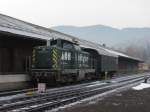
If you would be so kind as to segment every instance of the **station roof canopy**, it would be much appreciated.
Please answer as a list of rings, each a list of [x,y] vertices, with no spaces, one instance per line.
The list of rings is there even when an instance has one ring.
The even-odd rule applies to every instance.
[[[140,59],[133,57],[127,55],[110,49],[108,49],[95,43],[81,39],[78,38],[70,35],[66,34],[47,28],[41,26],[35,25],[31,23],[25,22],[21,20],[1,14],[0,15],[0,32],[7,32],[19,35],[26,36],[26,38],[31,38],[36,39],[45,40],[45,41],[53,38],[54,39],[60,38],[65,40],[73,42],[77,42],[81,47],[92,49],[97,51],[100,55],[104,55],[116,57],[120,57],[119,56],[132,59],[139,61],[141,61]]]

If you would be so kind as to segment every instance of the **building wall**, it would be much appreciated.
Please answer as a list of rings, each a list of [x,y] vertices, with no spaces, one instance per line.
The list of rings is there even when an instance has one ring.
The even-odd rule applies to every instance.
[[[119,57],[118,60],[118,68],[120,72],[129,72],[127,71],[132,72],[133,70],[133,72],[138,70],[138,67],[139,61],[134,60],[122,57]]]
[[[143,71],[142,70],[144,71],[149,70],[149,65],[146,63],[140,63],[139,66],[139,70]]]
[[[26,72],[26,68],[30,57],[31,57],[32,52],[32,48],[0,48],[0,72],[4,74],[7,73],[11,73],[13,72],[18,73],[22,73]]]
[[[25,73],[29,70],[29,66],[32,53],[32,50],[34,46],[46,44],[42,41],[41,41],[33,39],[29,39],[22,36],[9,34],[5,33],[7,34],[0,33],[0,75],[9,74],[16,74]]]
[[[15,74],[10,74],[8,75],[0,75],[0,91],[10,90],[17,89],[21,89],[30,87],[30,85],[29,81],[31,81],[29,76],[26,74],[21,74],[13,75]]]

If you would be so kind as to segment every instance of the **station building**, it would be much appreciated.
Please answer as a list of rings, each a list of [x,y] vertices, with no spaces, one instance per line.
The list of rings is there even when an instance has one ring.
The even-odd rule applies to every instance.
[[[110,56],[113,55],[117,56],[119,60],[118,59],[118,64],[120,69],[125,70],[127,67],[132,70],[133,69],[137,69],[140,60],[133,57],[128,56],[115,51],[110,50],[100,47],[98,47],[98,44],[94,44],[88,41],[82,40],[72,36],[59,32],[43,27],[26,22],[4,15],[0,14],[0,91],[3,90],[15,87],[20,88],[23,86],[25,87],[25,85],[28,86],[28,82],[27,84],[26,82],[30,81],[30,77],[28,74],[29,69],[31,64],[31,60],[32,52],[33,47],[41,45],[46,45],[46,41],[49,39],[56,38],[60,38],[65,39],[71,41],[78,41],[81,46],[87,47],[100,51],[100,54],[104,55],[109,54]]]

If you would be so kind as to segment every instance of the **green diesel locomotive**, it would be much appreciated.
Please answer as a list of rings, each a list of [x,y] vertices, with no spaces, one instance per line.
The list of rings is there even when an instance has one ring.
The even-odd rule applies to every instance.
[[[33,80],[37,82],[52,83],[52,84],[56,82],[64,83],[67,82],[74,82],[82,80],[88,80],[93,79],[98,77],[98,74],[96,73],[97,63],[96,57],[98,57],[93,53],[91,53],[87,51],[80,47],[79,46],[78,44],[70,42],[66,40],[58,39],[54,40],[48,41],[48,46],[40,46],[36,47],[33,49],[32,60],[31,76],[32,76]]]

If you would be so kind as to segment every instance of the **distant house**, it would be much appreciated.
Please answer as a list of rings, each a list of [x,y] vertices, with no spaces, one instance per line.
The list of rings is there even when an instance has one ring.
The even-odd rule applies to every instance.
[[[139,63],[139,70],[145,70],[143,71],[148,70],[150,69],[148,64],[146,63]]]

